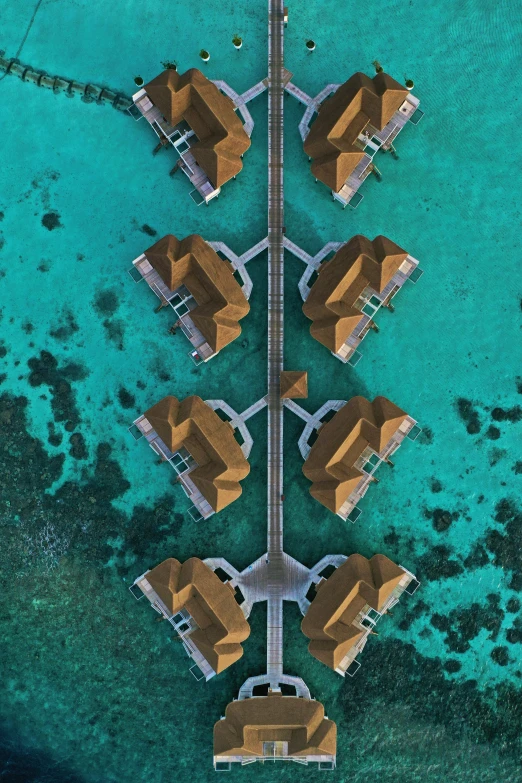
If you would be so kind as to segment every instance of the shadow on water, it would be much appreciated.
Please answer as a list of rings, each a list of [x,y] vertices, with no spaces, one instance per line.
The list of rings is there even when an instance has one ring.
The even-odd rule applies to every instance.
[[[65,763],[58,762],[48,755],[24,746],[20,740],[4,725],[0,724],[0,779],[6,783],[84,783],[83,779],[68,769]]]

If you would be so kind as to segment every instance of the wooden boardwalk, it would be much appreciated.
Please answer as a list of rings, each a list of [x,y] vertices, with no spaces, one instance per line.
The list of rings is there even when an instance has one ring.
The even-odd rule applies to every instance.
[[[301,103],[308,107],[312,104],[312,98],[302,90],[295,85],[289,81],[286,85],[285,90],[294,97]]]
[[[269,104],[268,239],[268,263],[269,269],[268,292],[268,483],[267,511],[268,515],[267,582],[268,621],[267,626],[267,674],[272,688],[278,689],[283,670],[283,613],[282,609],[284,572],[283,553],[283,406],[280,394],[280,375],[283,369],[284,317],[284,255],[283,240],[284,218],[283,161],[284,67],[284,13],[283,0],[269,0],[269,14],[268,27],[269,49],[268,58]]]
[[[239,101],[236,105],[243,105],[247,103],[252,100],[266,90],[268,86],[267,79],[259,82],[248,90],[243,93],[239,96]]]
[[[268,248],[269,243],[268,236],[262,240],[243,254],[240,258],[241,262],[244,264],[263,251]]]
[[[306,264],[310,264],[313,258],[305,251],[290,240],[285,236],[283,242],[284,248],[290,252],[295,256],[301,260]]]

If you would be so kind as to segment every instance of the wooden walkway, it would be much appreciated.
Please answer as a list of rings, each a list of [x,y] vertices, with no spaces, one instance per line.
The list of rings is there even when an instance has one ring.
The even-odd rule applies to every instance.
[[[283,369],[284,315],[284,255],[283,240],[284,218],[283,161],[284,67],[284,0],[269,0],[269,14],[268,27],[269,49],[268,75],[269,85],[269,121],[268,230],[268,263],[269,267],[268,296],[268,493],[267,501],[268,521],[268,539],[266,571],[268,613],[267,634],[267,674],[272,688],[278,689],[283,670],[283,584],[285,576],[283,549],[283,406],[280,394],[280,375]]]
[[[244,264],[260,253],[267,249],[269,244],[268,236],[262,240],[243,254],[240,258],[241,262]]]
[[[248,90],[243,93],[239,96],[239,101],[236,105],[243,105],[247,103],[252,100],[266,90],[268,86],[268,80],[264,80],[259,82]]]
[[[331,83],[326,86],[315,98],[311,98],[293,84],[286,87],[287,91],[301,102],[307,106],[301,122],[299,124],[299,132],[304,143],[309,131],[310,122],[314,114],[318,112],[321,105],[330,94],[335,93],[340,85]]]
[[[294,97],[301,103],[308,107],[312,104],[312,98],[302,90],[295,85],[291,82],[287,82],[285,89],[288,93]]]
[[[284,248],[290,252],[295,256],[301,260],[306,264],[310,264],[313,258],[305,251],[290,240],[285,236],[283,242]]]

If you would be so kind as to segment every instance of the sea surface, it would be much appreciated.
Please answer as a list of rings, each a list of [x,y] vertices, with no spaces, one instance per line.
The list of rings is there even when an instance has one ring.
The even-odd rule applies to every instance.
[[[188,657],[147,605],[137,603],[126,588],[146,569],[168,557],[223,556],[240,569],[266,551],[266,411],[252,419],[252,469],[238,501],[203,524],[190,521],[185,497],[143,441],[134,442],[127,430],[137,416],[166,394],[222,398],[241,411],[266,393],[267,254],[248,265],[255,287],[241,337],[206,366],[193,367],[183,335],[167,333],[172,320],[148,289],[127,275],[133,259],[168,231],[182,237],[196,231],[241,253],[267,234],[267,94],[249,104],[256,125],[242,171],[209,206],[194,206],[185,176],[167,176],[176,159],[170,150],[151,155],[156,139],[147,125],[109,107],[65,97],[0,74],[0,429],[0,635],[0,776],[3,781],[51,783],[204,783],[212,780],[212,727],[247,676],[264,671],[266,606],[255,605],[241,661],[205,685],[191,678]],[[395,313],[379,312],[380,333],[367,336],[357,368],[345,367],[309,336],[297,288],[302,262],[286,257],[286,366],[309,372],[308,411],[331,399],[385,395],[418,420],[424,431],[415,443],[407,441],[362,502],[363,515],[355,525],[344,523],[310,497],[297,446],[302,422],[285,412],[285,550],[309,566],[328,553],[383,553],[418,575],[422,587],[382,621],[365,649],[357,677],[343,679],[308,655],[296,604],[285,605],[285,670],[302,676],[338,727],[338,767],[328,778],[336,782],[517,783],[522,780],[522,609],[522,453],[521,275],[520,12],[514,0],[380,1],[365,5],[336,0],[289,3],[285,61],[297,85],[311,95],[359,70],[371,75],[375,58],[396,79],[413,78],[425,117],[400,133],[397,158],[378,156],[382,180],[367,179],[358,210],[343,209],[311,175],[297,129],[303,109],[291,96],[285,98],[286,236],[314,254],[328,241],[384,233],[418,259],[425,275],[397,296]],[[0,49],[37,69],[131,95],[135,76],[152,79],[169,59],[182,71],[195,66],[242,92],[267,74],[267,4],[258,0],[167,3],[163,0],[19,0],[0,4]],[[228,780],[323,781],[323,773],[291,764],[234,769]],[[245,39],[238,53],[230,43],[234,33]],[[203,46],[212,56],[205,66],[197,55]],[[318,46],[311,55],[304,44],[311,37]]]

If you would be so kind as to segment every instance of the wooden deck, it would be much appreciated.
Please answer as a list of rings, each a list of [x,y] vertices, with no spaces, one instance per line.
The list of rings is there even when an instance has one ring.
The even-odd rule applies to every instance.
[[[360,345],[370,329],[370,324],[374,319],[376,314],[385,302],[387,306],[410,277],[418,266],[418,260],[409,255],[403,264],[410,268],[406,270],[398,269],[392,279],[382,291],[378,292],[369,287],[365,290],[364,295],[355,305],[358,309],[362,309],[370,299],[378,300],[379,303],[372,314],[364,314],[361,320],[356,326],[344,344],[337,353],[331,353],[344,363],[348,362]]]
[[[202,518],[207,519],[215,513],[208,502],[197,488],[190,477],[190,472],[197,467],[197,463],[192,459],[192,466],[180,474],[175,467],[176,458],[179,452],[171,452],[168,447],[155,431],[150,423],[144,416],[140,416],[133,423],[145,438],[154,452],[160,457],[162,461],[168,462],[177,474],[177,478],[187,496],[198,511]]]
[[[172,291],[168,288],[158,273],[151,265],[144,254],[133,260],[133,267],[138,270],[140,274],[161,302],[169,305],[173,310],[183,332],[204,363],[218,354],[212,350],[203,334],[198,330],[190,316],[190,310],[195,305],[195,301],[190,296],[191,301],[180,296],[180,291],[186,287],[182,286]],[[180,304],[185,304],[189,311],[183,314],[177,311]]]
[[[363,471],[364,474],[358,484],[337,513],[343,520],[347,520],[350,515],[360,501],[365,495],[369,488],[377,468],[397,450],[410,431],[415,427],[417,423],[412,417],[408,416],[405,420],[384,446],[378,456],[379,460],[371,469],[366,466],[367,460],[373,453],[371,449],[366,449],[355,464],[355,467]]]
[[[188,145],[193,144],[197,141],[193,132],[182,134],[178,127],[170,126],[166,121],[161,112],[152,102],[143,88],[133,96],[134,105],[141,116],[145,118],[160,139],[166,138],[180,156],[180,168],[189,179],[195,189],[199,194],[203,202],[208,203],[213,198],[218,197],[221,188],[214,188],[204,170],[197,164],[193,155],[189,149],[181,154],[176,146],[185,135],[185,140]]]

